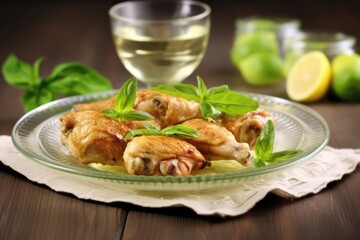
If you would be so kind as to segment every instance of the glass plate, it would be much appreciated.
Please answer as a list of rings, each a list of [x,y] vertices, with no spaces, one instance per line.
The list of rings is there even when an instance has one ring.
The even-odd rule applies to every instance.
[[[329,130],[326,122],[318,113],[306,106],[288,101],[283,99],[259,94],[244,93],[258,100],[261,108],[268,110],[276,120],[275,129],[275,151],[295,149],[303,150],[302,154],[282,162],[265,166],[260,168],[226,167],[226,162],[220,169],[215,169],[222,164],[215,163],[214,171],[208,169],[202,170],[198,174],[184,177],[160,176],[141,176],[129,175],[124,172],[111,172],[100,170],[90,165],[83,164],[70,154],[60,141],[60,132],[58,124],[59,117],[65,112],[69,111],[74,104],[82,102],[88,102],[107,98],[117,93],[115,90],[93,94],[64,98],[44,105],[24,115],[16,124],[12,133],[13,142],[19,151],[26,156],[49,167],[76,174],[118,183],[127,188],[149,191],[158,190],[162,191],[199,190],[209,189],[236,185],[240,181],[244,181],[265,176],[293,166],[317,154],[329,141]]]

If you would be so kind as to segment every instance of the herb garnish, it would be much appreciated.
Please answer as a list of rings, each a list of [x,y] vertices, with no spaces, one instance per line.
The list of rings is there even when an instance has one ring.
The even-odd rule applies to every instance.
[[[145,129],[134,129],[129,132],[125,137],[125,139],[128,139],[138,135],[151,135],[160,136],[158,135],[164,136],[168,136],[180,138],[194,137],[198,136],[198,132],[193,129],[181,124],[169,126],[163,129],[161,129],[158,127],[147,123],[143,123]]]
[[[273,152],[274,143],[275,139],[275,133],[274,126],[271,120],[268,120],[256,141],[255,146],[255,153],[256,157],[252,162],[255,167],[260,167],[264,166],[268,163],[273,163],[288,159],[302,152],[302,150],[286,150],[277,152]]]
[[[200,109],[204,118],[215,118],[219,117],[222,113],[226,113],[230,115],[240,115],[253,110],[257,109],[259,105],[257,101],[245,95],[234,92],[229,89],[227,85],[217,86],[218,87],[207,88],[202,78],[197,76],[198,88],[190,84],[172,84],[160,85],[156,87],[149,89],[151,90],[160,92],[168,94],[173,96],[180,97],[188,100],[192,100],[196,101],[200,103]]]
[[[115,103],[115,107],[113,108],[106,109],[100,112],[107,116],[121,121],[132,121],[137,120],[142,121],[155,119],[149,113],[141,111],[135,110],[133,108],[135,103],[137,88],[138,83],[136,78],[132,77],[126,81],[120,89],[116,97]]]
[[[56,99],[56,95],[60,94],[66,96],[72,96],[108,90],[113,89],[110,81],[94,70],[86,66],[79,63],[64,63],[56,66],[48,77],[43,78],[39,75],[39,71],[43,58],[40,58],[35,61],[33,65],[20,60],[15,55],[10,54],[2,65],[2,73],[5,80],[11,86],[18,88],[25,89],[25,92],[22,97],[22,102],[25,111],[29,111],[41,105]]]

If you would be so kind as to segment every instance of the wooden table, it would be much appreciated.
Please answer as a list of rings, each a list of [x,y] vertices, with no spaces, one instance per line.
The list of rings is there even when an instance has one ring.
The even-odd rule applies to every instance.
[[[326,189],[315,195],[311,195],[295,200],[286,200],[270,194],[247,213],[239,217],[227,218],[199,216],[187,208],[177,208],[149,209],[130,204],[118,203],[109,204],[82,200],[68,194],[54,192],[47,187],[34,183],[0,163],[0,239],[360,239],[360,169],[338,181],[329,184]],[[34,3],[9,1],[0,5],[0,57],[1,63],[11,52],[27,62],[34,62],[40,55],[45,57],[41,70],[41,75],[47,75],[56,64],[71,61],[78,61],[96,69],[111,80],[116,88],[130,77],[117,58],[111,38],[107,10],[116,1],[65,1],[61,2],[41,1]],[[186,82],[195,83],[195,74],[202,76],[210,86],[226,83],[235,90],[245,90],[287,98],[283,83],[275,87],[263,88],[251,88],[241,81],[240,76],[230,63],[229,52],[232,43],[235,18],[253,15],[295,17],[301,20],[303,29],[310,30],[340,31],[360,37],[359,4],[355,1],[332,1],[324,3],[308,1],[274,2],[259,1],[241,2],[221,1],[225,3],[210,3],[213,9],[211,39],[205,59],[195,73]],[[330,146],[338,148],[360,148],[360,103],[344,103],[330,97],[319,102],[308,105],[323,116],[328,122],[331,132]],[[0,83],[0,135],[10,135],[14,124],[24,113],[20,103],[22,91],[8,86],[1,76]]]

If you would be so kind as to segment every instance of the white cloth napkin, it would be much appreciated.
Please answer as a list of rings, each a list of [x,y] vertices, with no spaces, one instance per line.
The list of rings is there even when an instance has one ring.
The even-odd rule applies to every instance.
[[[308,194],[313,194],[317,193],[326,187],[329,182],[340,179],[346,174],[350,173],[355,170],[360,161],[360,149],[336,149],[328,146],[316,156],[290,169],[284,170],[276,174],[267,176],[253,181],[240,182],[236,187],[229,189],[215,191],[187,192],[183,192],[176,194],[144,192],[128,189],[121,188],[116,182],[108,182],[94,178],[76,175],[47,167],[24,156],[17,151],[12,142],[10,136],[0,136],[0,161],[14,170],[25,176],[30,180],[47,186],[56,191],[70,193],[81,199],[89,199],[102,202],[126,202],[145,207],[152,207],[157,208],[175,206],[184,206],[193,209],[198,215],[209,215],[232,216],[240,215],[251,209],[255,204],[266,196],[270,191],[282,197],[299,198]]]

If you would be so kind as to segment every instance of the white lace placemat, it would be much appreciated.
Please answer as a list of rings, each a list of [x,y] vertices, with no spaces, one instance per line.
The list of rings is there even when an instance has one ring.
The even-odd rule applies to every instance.
[[[184,206],[193,209],[198,215],[209,215],[232,216],[240,215],[251,209],[255,204],[266,196],[270,191],[282,197],[291,197],[298,198],[313,193],[317,193],[326,187],[329,182],[341,179],[346,174],[350,173],[355,170],[360,161],[360,149],[338,149],[327,147],[316,156],[293,168],[252,181],[240,182],[236,187],[217,191],[205,191],[194,193],[185,192],[180,194],[160,194],[162,193],[141,192],[129,189],[122,189],[116,182],[107,182],[94,178],[76,175],[47,167],[28,158],[19,153],[12,143],[10,136],[0,136],[0,161],[11,168],[25,176],[30,180],[47,186],[56,191],[70,193],[81,199],[89,199],[104,202],[126,202],[145,207],[157,207]]]

